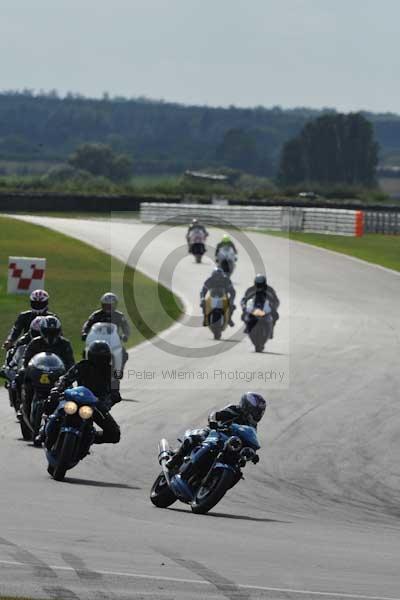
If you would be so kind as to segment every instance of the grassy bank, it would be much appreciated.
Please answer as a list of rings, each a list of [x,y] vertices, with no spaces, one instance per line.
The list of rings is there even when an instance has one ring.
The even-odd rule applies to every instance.
[[[10,295],[6,293],[7,286],[8,256],[47,257],[46,287],[51,297],[51,307],[62,319],[64,334],[72,341],[77,359],[82,348],[80,333],[81,326],[91,312],[98,307],[100,295],[112,288],[120,297],[120,309],[133,315],[131,293],[126,295],[129,311],[123,303],[123,279],[126,283],[134,280],[134,288],[136,303],[140,309],[139,323],[133,323],[128,346],[136,345],[144,339],[138,328],[146,331],[141,322],[151,324],[153,331],[160,331],[170,325],[179,317],[181,310],[178,301],[172,293],[139,272],[135,271],[108,255],[84,243],[48,229],[6,217],[0,217],[0,309],[2,317],[0,324],[0,341],[4,339],[19,312],[28,308],[29,302],[26,295]],[[161,296],[165,310],[161,310],[159,296]]]
[[[392,269],[400,272],[400,236],[377,234],[367,234],[361,237],[349,237],[347,236],[291,232],[293,233],[287,234],[276,232],[272,234],[287,237],[293,240],[302,242],[355,257],[360,259]],[[266,232],[270,234],[273,232]]]

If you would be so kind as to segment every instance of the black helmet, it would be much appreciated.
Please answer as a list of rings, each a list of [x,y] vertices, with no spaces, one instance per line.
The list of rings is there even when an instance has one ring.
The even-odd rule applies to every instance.
[[[47,317],[43,317],[40,326],[40,335],[49,345],[53,345],[59,338],[61,334],[61,323],[57,317],[53,316],[49,316]]]
[[[111,312],[116,309],[118,303],[118,299],[117,295],[111,292],[104,293],[100,300],[101,304],[103,310],[107,312]]]
[[[249,425],[254,426],[261,420],[265,412],[266,406],[266,402],[264,398],[259,394],[252,392],[246,392],[241,398],[239,405],[243,415],[247,418]]]
[[[111,366],[112,362],[112,356],[110,347],[108,343],[100,340],[96,340],[91,343],[88,348],[87,353],[87,358],[90,363],[99,368],[103,368]]]
[[[265,290],[267,286],[267,280],[265,275],[261,274],[257,274],[254,280],[254,284],[257,290]]]

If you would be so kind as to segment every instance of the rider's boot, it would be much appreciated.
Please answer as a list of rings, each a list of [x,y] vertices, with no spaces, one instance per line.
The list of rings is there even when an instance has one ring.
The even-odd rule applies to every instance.
[[[94,434],[93,443],[96,444],[103,444],[103,431],[96,430]]]
[[[190,448],[191,444],[191,440],[189,438],[185,438],[183,442],[179,448],[175,452],[170,459],[166,462],[166,466],[169,470],[173,470],[179,468],[183,461],[185,456],[188,452]]]
[[[45,440],[45,422],[40,428],[38,434],[35,436],[34,441],[34,445],[35,445],[39,446],[43,444]]]

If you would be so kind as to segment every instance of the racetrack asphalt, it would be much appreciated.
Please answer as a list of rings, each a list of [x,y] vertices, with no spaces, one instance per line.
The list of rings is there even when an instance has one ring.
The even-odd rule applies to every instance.
[[[0,391],[0,595],[69,599],[251,599],[300,598],[400,599],[400,471],[399,274],[296,242],[257,233],[246,233],[239,246],[239,260],[232,279],[239,296],[250,283],[255,271],[251,257],[255,247],[282,302],[275,338],[267,344],[264,354],[255,354],[248,339],[242,336],[239,315],[235,314],[236,327],[226,332],[220,346],[199,323],[198,293],[212,266],[210,255],[198,266],[185,252],[183,227],[158,228],[128,220],[102,221],[25,217],[30,220],[84,240],[126,261],[145,236],[145,249],[137,265],[142,271],[174,288],[194,320],[184,319],[154,341],[132,349],[121,391],[125,400],[112,410],[121,425],[122,437],[120,445],[98,447],[59,484],[48,477],[43,452],[22,441],[4,390]],[[156,509],[149,501],[150,486],[158,473],[157,444],[160,437],[168,437],[172,443],[187,427],[203,425],[210,410],[237,400],[249,388],[263,393],[271,401],[258,432],[262,445],[259,465],[247,465],[244,478],[208,516],[194,516],[187,506],[177,503],[167,510]],[[214,246],[221,232],[212,228],[209,243]]]

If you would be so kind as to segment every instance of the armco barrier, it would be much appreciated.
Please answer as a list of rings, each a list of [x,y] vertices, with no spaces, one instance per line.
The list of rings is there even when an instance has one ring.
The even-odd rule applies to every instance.
[[[385,211],[370,211],[368,210],[364,212],[364,229],[365,233],[397,234],[400,234],[400,213]]]
[[[205,224],[225,226],[229,224],[239,227],[255,228],[282,231],[298,231],[356,236],[363,235],[363,218],[362,211],[321,208],[262,207],[252,206],[222,206],[183,204],[152,203],[142,203],[140,207],[140,214],[142,222],[159,223],[169,219],[175,223],[187,223],[193,218],[197,218]]]

